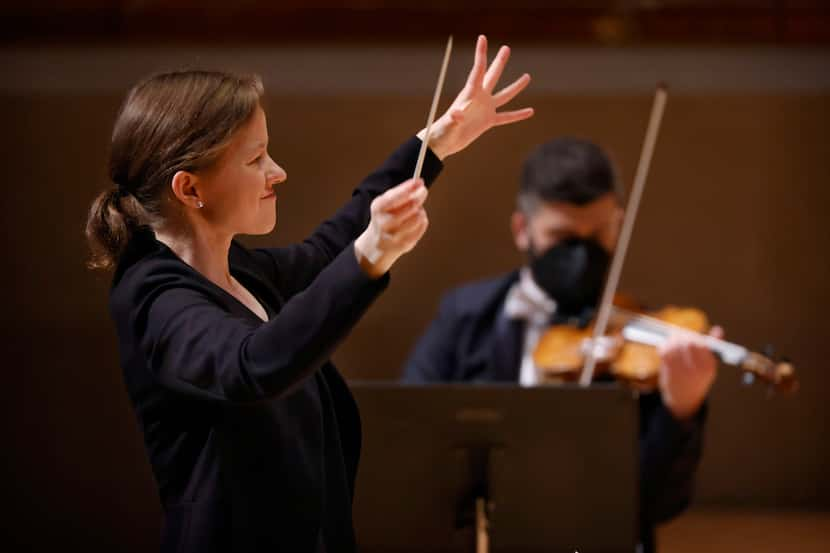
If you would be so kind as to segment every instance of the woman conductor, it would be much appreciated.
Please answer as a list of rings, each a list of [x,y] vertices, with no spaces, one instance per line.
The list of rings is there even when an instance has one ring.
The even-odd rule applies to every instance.
[[[287,179],[285,171],[268,155],[266,118],[260,103],[263,90],[260,79],[215,72],[187,71],[156,75],[136,85],[127,96],[113,129],[110,167],[112,187],[98,195],[91,208],[87,226],[94,267],[115,269],[109,307],[116,327],[124,380],[143,435],[164,511],[162,551],[211,551],[350,552],[355,550],[351,505],[360,446],[360,425],[357,409],[346,385],[328,358],[388,283],[388,271],[398,258],[416,245],[428,226],[423,202],[446,157],[465,148],[488,129],[532,116],[531,108],[497,113],[530,82],[528,74],[494,93],[510,51],[503,46],[488,69],[486,38],[479,37],[469,79],[446,113],[435,122],[421,179],[411,179],[421,141],[413,136],[355,189],[350,200],[303,242],[286,248],[248,250],[233,239],[238,234],[266,234],[275,227],[277,186]]]

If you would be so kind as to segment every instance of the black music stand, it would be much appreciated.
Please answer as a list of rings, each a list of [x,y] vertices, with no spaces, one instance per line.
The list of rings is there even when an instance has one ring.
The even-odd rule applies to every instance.
[[[363,445],[355,495],[354,514],[358,542],[363,553],[467,553],[471,551],[518,552],[617,553],[635,551],[637,532],[638,490],[638,407],[633,393],[611,384],[580,388],[574,385],[525,388],[509,385],[460,384],[413,386],[379,382],[351,382],[352,389],[360,408],[363,428]]]

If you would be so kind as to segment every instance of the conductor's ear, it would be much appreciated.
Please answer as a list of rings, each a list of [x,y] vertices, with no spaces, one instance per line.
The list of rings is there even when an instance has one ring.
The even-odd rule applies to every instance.
[[[199,180],[196,175],[187,171],[177,171],[174,175],[171,181],[171,190],[175,199],[184,206],[198,209],[204,205],[199,193]]]

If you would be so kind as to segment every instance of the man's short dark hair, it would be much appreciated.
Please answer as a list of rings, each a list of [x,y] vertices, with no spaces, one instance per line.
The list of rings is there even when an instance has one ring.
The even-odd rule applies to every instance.
[[[622,199],[616,186],[614,170],[610,160],[598,146],[588,141],[570,137],[562,137],[540,145],[529,155],[524,164],[517,201],[519,209],[526,212],[532,211],[541,202],[561,202],[579,205],[585,205],[610,192],[616,192],[620,200]]]

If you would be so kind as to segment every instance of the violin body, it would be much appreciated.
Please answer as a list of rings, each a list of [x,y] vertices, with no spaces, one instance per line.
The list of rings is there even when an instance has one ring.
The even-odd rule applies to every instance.
[[[585,359],[584,344],[593,337],[593,325],[582,328],[570,325],[553,325],[541,336],[533,354],[534,363],[539,368],[541,382],[567,382],[576,381]],[[607,364],[600,360],[598,373],[607,369]]]
[[[540,380],[547,383],[576,381],[582,368],[594,334],[594,322],[584,326],[573,324],[561,324],[553,325],[540,337],[533,355],[535,365],[540,369]],[[622,340],[621,334],[622,326],[614,321],[608,329],[608,335],[602,338],[601,342],[594,345],[594,353],[597,363],[595,374],[602,375],[619,371],[624,379],[628,379],[625,375],[632,375],[633,380],[651,380],[650,375],[656,375],[656,371],[659,367],[659,357],[653,347],[640,348],[636,347],[629,348]],[[614,298],[614,306],[635,312],[643,312],[641,304],[628,295],[617,293]],[[616,361],[621,353],[623,358],[621,365]],[[629,344],[637,347],[642,344]],[[638,374],[644,375],[637,379]]]
[[[650,391],[657,387],[661,361],[657,346],[663,342],[670,333],[687,331],[703,336],[712,350],[717,353],[725,363],[737,366],[752,380],[757,377],[782,391],[794,391],[798,386],[793,367],[789,362],[776,362],[761,354],[749,351],[741,346],[706,336],[710,328],[709,318],[702,310],[692,307],[681,307],[670,305],[643,315],[625,308],[635,304],[628,298],[619,295],[614,301],[615,316],[609,323],[606,335],[594,340],[594,322],[582,327],[569,324],[552,325],[540,338],[533,355],[534,361],[539,370],[540,381],[544,383],[570,382],[578,380],[591,347],[596,361],[595,375],[609,375],[637,390]]]

